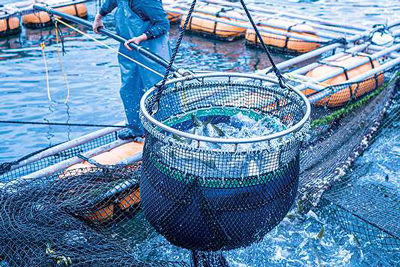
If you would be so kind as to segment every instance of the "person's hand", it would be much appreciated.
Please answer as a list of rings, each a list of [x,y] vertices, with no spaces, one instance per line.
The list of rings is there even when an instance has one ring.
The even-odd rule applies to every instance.
[[[99,14],[97,14],[93,23],[93,31],[98,34],[99,32],[97,31],[101,28],[104,28],[104,25],[102,21],[102,16]]]
[[[131,43],[135,43],[133,44],[139,45],[142,41],[146,41],[147,39],[147,35],[145,34],[143,34],[141,35],[128,40],[124,43],[124,45],[128,50],[132,51],[132,48],[129,47],[130,42]]]

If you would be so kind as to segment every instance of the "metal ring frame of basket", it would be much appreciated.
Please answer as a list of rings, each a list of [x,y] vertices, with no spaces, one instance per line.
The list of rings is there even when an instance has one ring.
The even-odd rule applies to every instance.
[[[309,121],[311,110],[311,106],[309,100],[299,90],[292,88],[280,88],[276,80],[263,76],[251,74],[229,73],[216,73],[210,73],[178,78],[168,81],[165,85],[168,89],[164,90],[162,98],[169,93],[176,89],[172,87],[178,87],[183,88],[186,86],[206,84],[209,80],[230,86],[241,85],[248,85],[258,83],[258,86],[263,86],[271,88],[274,86],[274,91],[279,94],[292,98],[292,100],[303,102],[303,107],[304,115],[301,120],[283,131],[277,132],[269,135],[250,138],[216,138],[196,135],[180,131],[166,125],[154,117],[150,112],[153,102],[157,101],[153,98],[158,88],[154,87],[146,92],[142,98],[140,105],[142,121],[146,129],[153,133],[152,129],[160,133],[159,129],[165,130],[166,132],[194,140],[214,143],[237,144],[253,143],[277,139],[299,131],[307,127],[303,127]]]

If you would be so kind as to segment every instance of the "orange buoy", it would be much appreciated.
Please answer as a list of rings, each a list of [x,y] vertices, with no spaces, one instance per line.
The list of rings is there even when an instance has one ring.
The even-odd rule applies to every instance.
[[[13,17],[6,17],[0,18],[0,37],[6,37],[11,35],[16,34],[21,32],[20,21],[18,17],[11,16]]]
[[[115,208],[113,204],[108,204],[104,206],[96,209],[92,212],[90,212],[82,214],[82,217],[91,221],[95,223],[99,223],[109,221],[107,220],[111,219],[114,214],[114,208]]]
[[[26,27],[38,28],[47,26],[51,23],[51,19],[48,13],[44,12],[40,11],[42,12],[36,12],[25,15],[22,17],[23,25],[28,26]],[[86,17],[87,15],[87,9],[84,3],[79,3],[81,4],[73,4],[60,7],[54,8],[57,12],[58,11],[71,15],[81,17]]]
[[[168,10],[168,8],[178,8],[174,6],[175,2],[174,0],[163,0],[163,5],[166,10],[168,17],[169,21],[173,23],[179,21],[181,18],[181,14],[179,13],[173,12]]]
[[[118,205],[121,210],[125,210],[131,207],[139,204],[141,199],[140,198],[140,188],[138,187],[133,189],[132,189],[125,195],[119,198],[119,200]]]
[[[371,60],[369,62],[351,70],[346,71],[346,67],[356,63],[368,56],[360,55],[353,56],[349,55],[338,59],[334,61],[330,61],[328,65],[323,65],[318,67],[307,73],[306,77],[317,78],[324,76],[328,73],[333,71],[337,71],[338,68],[343,69],[343,73],[333,78],[327,80],[322,83],[332,85],[336,85],[344,83],[348,80],[366,72],[381,65],[377,60]],[[384,73],[379,73],[378,75],[372,76],[359,83],[349,86],[344,87],[343,89],[316,102],[315,105],[319,106],[338,107],[347,103],[351,100],[360,97],[384,84]],[[308,96],[316,92],[312,89],[306,89],[302,92]]]
[[[110,150],[110,151],[100,154],[96,156],[92,157],[92,159],[101,164],[106,165],[113,165],[125,159],[133,156],[137,154],[142,151],[143,147],[143,143],[135,142],[130,142]],[[90,167],[96,167],[89,163],[90,162],[84,162],[73,165],[66,169],[64,173],[69,172],[73,170],[77,170]]]
[[[119,208],[122,211],[126,210],[131,207],[138,205],[140,202],[140,189],[137,184],[123,188],[119,188],[112,194],[116,195],[110,195],[109,199],[101,200],[101,204],[97,205],[91,209],[80,214],[84,218],[94,223],[101,223],[106,222],[114,216],[115,208]],[[93,157],[90,158],[103,165],[114,165],[128,158],[136,155],[142,151],[143,147],[143,143],[134,142],[130,142]],[[93,165],[88,162],[83,162],[70,166],[60,177],[60,179],[67,178],[72,174],[74,175],[85,174],[85,168],[94,167]],[[138,166],[134,164],[132,168],[136,168]],[[127,168],[131,168],[128,165]]]
[[[283,50],[290,51],[298,53],[303,53],[308,52],[320,47],[320,44],[302,40],[296,38],[288,37],[284,35],[269,33],[264,31],[260,31],[262,38],[266,45],[278,48]],[[304,23],[298,24],[294,22],[283,20],[271,19],[267,22],[283,26],[289,30],[285,30],[266,26],[259,26],[260,29],[268,29],[268,28],[276,30],[283,33],[295,33],[307,37],[319,38],[317,34],[315,29],[311,26]],[[257,37],[253,29],[247,29],[245,38],[248,44],[253,44],[258,45],[260,41]]]
[[[237,12],[232,9],[227,10],[223,8],[211,5],[200,5],[194,13],[190,20],[188,24],[188,30],[194,32],[210,35],[221,39],[230,41],[242,37],[245,33],[247,28],[236,26],[231,25],[221,22],[216,22],[215,19],[225,20],[227,23],[232,22],[242,22],[231,17],[242,17],[241,13]],[[181,26],[183,27],[187,17],[186,15],[182,15]],[[200,15],[203,17],[196,17],[196,15]],[[214,15],[206,14],[208,13],[216,14]]]

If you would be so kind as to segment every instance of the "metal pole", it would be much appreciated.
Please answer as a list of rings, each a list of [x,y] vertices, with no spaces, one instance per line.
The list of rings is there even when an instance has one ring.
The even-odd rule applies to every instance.
[[[64,143],[48,149],[21,162],[17,164],[12,166],[11,169],[12,170],[19,168],[47,157],[54,155],[58,153],[78,146],[93,140],[109,134],[117,131],[124,128],[122,127],[120,128],[106,128],[83,136],[72,140],[68,142]],[[116,125],[126,124],[122,122]]]
[[[246,23],[247,21],[241,16],[230,15],[229,17],[225,16],[221,16],[221,14],[217,14],[217,12],[212,12],[205,10],[201,10],[196,13],[192,14],[192,17],[196,17],[223,23],[229,25],[251,29],[250,25]],[[268,21],[270,19],[266,19],[265,23],[264,21],[259,21],[259,26],[266,26],[284,30],[289,30],[288,26],[281,25],[281,24]],[[189,10],[189,8],[184,6],[178,8],[175,6],[173,7],[165,6],[164,9],[169,12],[178,14],[185,15],[185,10]],[[323,32],[314,33],[321,37],[332,39],[341,38],[342,36],[333,33]],[[296,34],[299,33],[309,33],[311,32],[299,29],[292,32]],[[212,15],[217,17],[212,18],[212,17],[201,15],[203,14]],[[235,22],[228,20],[228,19],[229,19],[239,20]],[[321,42],[322,40],[318,39],[317,41]],[[278,34],[282,34],[282,32],[278,32]],[[358,32],[351,34],[358,34]],[[246,24],[242,24],[243,21]],[[297,35],[296,38],[300,38]],[[225,22],[224,18],[227,19]],[[345,32],[348,34],[350,32]]]
[[[392,23],[386,26],[388,27],[386,28],[390,29],[394,27],[400,26],[400,21],[396,21]]]
[[[84,160],[76,156],[71,158],[50,166],[40,170],[31,174],[26,175],[19,179],[33,179],[38,178],[47,177],[55,173],[62,171],[75,164],[84,162]],[[132,140],[118,140],[113,142],[94,149],[82,154],[85,157],[90,158],[103,153],[127,143],[132,142]]]
[[[329,51],[330,51],[343,46],[344,45],[340,43],[336,43],[326,46],[322,47],[304,54],[286,61],[277,64],[277,67],[282,70],[283,69],[287,68],[305,61]],[[365,33],[361,35],[357,35],[352,37],[347,40],[349,42],[355,42],[369,35],[369,32],[365,32]],[[260,70],[256,72],[257,74],[261,75],[265,75],[265,73],[269,72],[270,68],[265,68],[267,69]]]
[[[381,51],[387,47],[375,45],[371,45],[367,48],[370,49],[372,51]],[[393,52],[389,54],[389,58],[390,57],[393,59],[398,58],[396,57],[400,57],[400,53],[398,52]]]
[[[311,22],[304,19],[295,18],[291,18],[292,21],[296,23],[300,21],[301,23],[305,22],[312,27],[322,29],[327,31],[332,32],[344,33],[353,35],[358,34],[361,32],[359,31],[364,31],[364,29],[359,29],[357,30],[334,26],[330,26]],[[257,14],[257,18],[262,18],[263,16],[266,20],[273,19],[285,19],[281,17],[280,17],[273,12],[268,12],[264,10],[252,10],[255,8],[250,7],[248,5],[250,11],[256,11],[261,13],[262,14]],[[184,10],[188,9],[186,6],[178,5],[184,3],[182,2],[180,3],[175,3],[172,8],[186,9]],[[173,5],[167,5],[163,8],[166,10],[170,10],[169,7]],[[232,18],[241,20],[243,19],[236,16],[232,16],[229,18]],[[202,10],[199,12],[207,14],[211,13],[213,12],[209,12]],[[240,10],[234,10],[241,13],[243,12]],[[220,6],[220,2],[216,3],[214,3]],[[178,12],[172,11],[174,13],[180,13],[182,12]],[[270,14],[274,14],[273,18],[272,16],[271,18]],[[230,2],[229,2],[229,4],[234,4]],[[224,6],[229,6],[230,8],[230,5],[226,5]],[[257,9],[259,8],[255,7]]]
[[[55,173],[60,172],[75,164],[83,162],[84,160],[76,156],[75,157],[68,159],[35,172],[5,183],[0,183],[0,189],[20,182],[24,180],[35,179],[40,178],[47,177]],[[112,149],[127,143],[131,142],[131,140],[118,140],[113,142],[84,153],[83,152],[83,156],[90,158],[92,157],[108,151]]]
[[[373,75],[391,68],[392,67],[397,66],[395,65],[400,64],[400,57],[397,58],[389,61],[390,62],[385,63],[380,66],[355,77],[346,82],[351,83],[359,82],[365,79],[373,76]]]
[[[365,44],[358,45],[343,52],[338,53],[334,55],[323,59],[322,62],[325,61],[331,61],[347,55],[353,53],[361,51],[369,47],[369,43],[365,43]],[[290,74],[303,74],[321,65],[320,63],[313,63],[308,65],[290,72]]]
[[[370,54],[370,58],[373,60],[383,56],[390,53],[395,50],[400,49],[400,44],[391,47],[371,55]],[[337,76],[343,73],[343,69],[339,68],[338,69],[331,72],[321,77],[315,78],[315,81],[320,82],[324,81]],[[360,66],[366,64],[370,61],[369,57],[364,57],[366,58],[362,58],[357,62],[347,67],[348,70],[351,70]],[[296,89],[301,90],[302,90],[308,87],[305,85],[300,85],[296,87]]]
[[[37,10],[46,12],[60,17],[67,20],[81,25],[87,28],[92,29],[92,23],[86,20],[57,11],[49,7],[44,6],[40,5],[33,5],[33,8]],[[139,53],[148,58],[152,60],[163,67],[167,68],[169,63],[168,61],[146,49],[140,46],[130,42],[130,47],[135,50]],[[99,29],[99,32],[121,43],[124,43],[128,40],[106,29]],[[176,66],[172,66],[171,71],[175,72],[179,70]]]
[[[318,22],[322,24],[329,25],[337,27],[352,29],[363,31],[368,30],[368,28],[361,26],[354,26],[347,24],[334,22],[311,16],[303,16],[291,13],[284,12],[280,12],[275,10],[270,11],[267,9],[259,7],[252,5],[248,5],[249,10],[262,13],[277,15],[281,15],[287,17],[296,18],[308,21],[313,21]],[[218,5],[223,5],[229,7],[240,7],[240,5],[239,4],[221,0],[203,0],[203,2],[210,3]]]

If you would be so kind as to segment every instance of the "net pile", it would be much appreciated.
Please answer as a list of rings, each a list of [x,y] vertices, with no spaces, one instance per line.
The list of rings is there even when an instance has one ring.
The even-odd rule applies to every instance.
[[[135,164],[129,168],[121,169],[105,169],[97,168],[79,169],[67,172],[50,179],[17,180],[2,188],[0,196],[0,221],[2,230],[0,234],[0,260],[1,266],[170,266],[185,266],[179,262],[165,262],[150,258],[146,259],[136,257],[132,247],[141,240],[140,235],[145,234],[141,225],[136,225],[135,215],[139,209],[138,181],[141,174],[141,164]]]
[[[141,108],[142,114],[142,121],[146,131],[146,140],[143,156],[143,166],[144,174],[141,184],[142,208],[147,219],[157,231],[175,245],[197,251],[208,251],[227,250],[249,245],[260,239],[283,219],[293,203],[297,192],[299,168],[299,150],[308,130],[307,118],[309,110],[304,97],[301,93],[274,85],[260,77],[230,74],[212,74],[170,81],[159,99],[156,90],[151,91],[145,95]],[[268,119],[270,125],[272,117],[283,127],[268,136],[241,138],[212,138],[200,135],[197,131],[187,137],[184,132],[208,123],[220,125],[224,122],[230,125],[234,124],[233,117],[244,114],[258,122]],[[159,109],[154,116],[149,115],[159,100]]]

